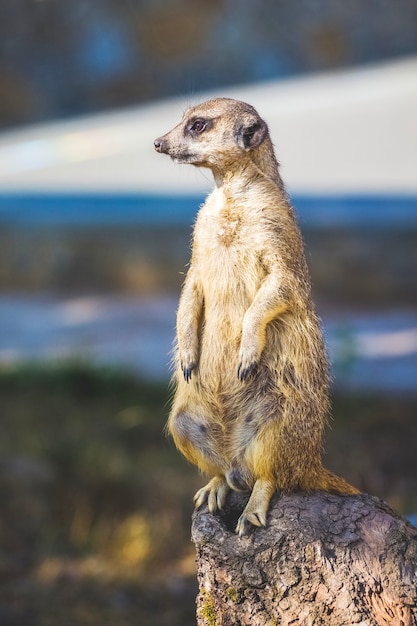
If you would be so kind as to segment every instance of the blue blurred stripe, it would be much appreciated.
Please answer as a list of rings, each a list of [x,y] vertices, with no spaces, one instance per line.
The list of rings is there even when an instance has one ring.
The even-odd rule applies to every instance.
[[[92,193],[62,194],[47,193],[7,194],[2,193],[0,197],[0,224],[29,226],[34,225],[49,226],[58,225],[79,226],[136,224],[137,225],[189,225],[193,222],[199,206],[205,200],[203,195],[194,196],[130,194],[124,193],[102,194]],[[302,227],[330,228],[345,227],[371,227],[377,229],[384,229],[393,227],[404,228],[417,228],[417,196],[405,195],[380,196],[375,195],[294,195],[292,199]]]

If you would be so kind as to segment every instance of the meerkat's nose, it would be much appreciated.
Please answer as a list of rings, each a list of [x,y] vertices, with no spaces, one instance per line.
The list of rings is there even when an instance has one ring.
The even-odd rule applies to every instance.
[[[167,147],[165,139],[162,137],[155,139],[154,144],[155,150],[160,153],[162,153],[166,152],[166,147]]]

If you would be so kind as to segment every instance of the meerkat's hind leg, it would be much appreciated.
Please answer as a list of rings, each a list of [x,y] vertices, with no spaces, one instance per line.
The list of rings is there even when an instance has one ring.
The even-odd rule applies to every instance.
[[[270,500],[275,490],[275,486],[273,481],[265,479],[258,479],[255,484],[248,502],[238,521],[236,532],[241,536],[248,534],[252,526],[265,526]]]
[[[199,490],[197,492],[194,497],[194,503],[196,508],[200,508],[207,501],[209,510],[212,513],[216,512],[218,509],[222,510],[225,504],[228,492],[229,492],[230,488],[224,476],[218,475],[210,479],[209,483]]]

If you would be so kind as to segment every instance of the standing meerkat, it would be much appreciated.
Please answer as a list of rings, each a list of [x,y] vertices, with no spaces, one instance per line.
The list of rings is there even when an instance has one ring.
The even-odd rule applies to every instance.
[[[194,496],[196,508],[207,502],[211,513],[223,508],[229,489],[252,492],[235,530],[242,536],[253,526],[265,526],[270,498],[275,491],[322,490],[345,494],[359,493],[356,489],[322,466],[322,443],[329,407],[328,392],[329,382],[328,365],[320,324],[311,299],[311,286],[300,233],[292,207],[285,191],[266,124],[250,104],[226,98],[216,98],[189,109],[175,128],[153,142],[157,151],[169,155],[174,161],[211,169],[216,186],[199,211],[194,229],[191,263],[183,287],[177,315],[177,345],[174,358],[176,391],[167,427],[183,456],[213,478]]]

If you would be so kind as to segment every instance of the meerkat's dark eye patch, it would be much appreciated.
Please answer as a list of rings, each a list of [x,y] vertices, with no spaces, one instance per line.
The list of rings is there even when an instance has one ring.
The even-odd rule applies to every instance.
[[[211,127],[211,120],[206,119],[202,118],[198,118],[190,120],[186,127],[186,132],[193,134],[200,134],[207,130]]]

